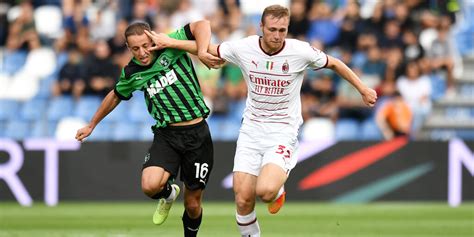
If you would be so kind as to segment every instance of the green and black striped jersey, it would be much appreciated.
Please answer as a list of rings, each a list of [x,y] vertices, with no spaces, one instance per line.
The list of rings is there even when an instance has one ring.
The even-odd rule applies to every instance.
[[[154,53],[154,59],[150,65],[142,66],[134,57],[122,70],[120,78],[115,87],[115,93],[121,100],[127,100],[131,98],[134,91],[139,90],[143,91],[149,114],[156,120],[155,128],[166,127],[168,124],[187,121],[200,117],[207,117],[210,111],[204,101],[200,86],[191,60],[185,51],[174,49],[163,49]],[[195,40],[191,32],[189,24],[182,28],[168,35],[174,39],[190,40]]]

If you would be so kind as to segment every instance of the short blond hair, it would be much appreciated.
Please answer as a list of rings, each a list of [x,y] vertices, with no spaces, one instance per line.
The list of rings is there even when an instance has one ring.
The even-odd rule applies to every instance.
[[[278,19],[285,17],[289,17],[290,16],[289,9],[280,5],[271,5],[265,8],[261,17],[261,23],[264,24],[264,20],[267,16],[271,16]]]

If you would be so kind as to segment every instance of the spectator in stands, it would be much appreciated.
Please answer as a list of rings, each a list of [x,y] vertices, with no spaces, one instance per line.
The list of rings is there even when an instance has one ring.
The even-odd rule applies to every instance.
[[[304,85],[302,89],[302,114],[305,121],[310,118],[315,117],[321,117],[328,118],[335,122],[337,118],[338,111],[336,97],[336,92],[333,85],[333,79],[334,73],[328,70],[317,71],[317,75],[313,78],[304,81]]]
[[[442,16],[438,28],[437,26],[438,37],[434,39],[430,47],[427,51],[427,57],[430,61],[431,67],[434,73],[445,73],[447,89],[447,94],[453,94],[455,89],[454,88],[454,77],[453,72],[455,64],[454,62],[455,54],[454,42],[450,37],[450,32],[451,22],[449,16]]]
[[[172,13],[170,17],[171,28],[176,29],[190,22],[194,22],[195,21],[204,19],[204,15],[202,14],[196,9],[192,7],[192,3],[188,0],[179,0],[178,7],[175,12]]]
[[[126,20],[130,23],[132,23],[137,21],[141,21],[146,22],[150,25],[153,30],[155,26],[153,18],[151,13],[155,13],[151,11],[150,11],[148,3],[146,0],[134,0],[133,3],[132,12],[131,16]]]
[[[75,46],[71,46],[68,52],[68,60],[66,64],[60,69],[59,74],[58,80],[53,83],[52,90],[52,96],[69,95],[73,95],[77,99],[81,96],[81,91],[79,86],[78,81],[83,79],[82,60],[82,56],[79,50]]]
[[[395,137],[402,136],[408,136],[410,135],[412,120],[412,112],[409,106],[398,91],[396,89],[395,83],[387,81],[383,83],[382,90],[383,95],[381,98],[381,104],[378,108],[376,114],[376,122],[383,135],[383,136],[387,141]]]
[[[408,104],[413,113],[413,120],[411,130],[411,134],[416,137],[418,133],[421,128],[426,117],[431,111],[432,104],[431,99],[432,87],[430,79],[427,75],[421,74],[420,67],[417,61],[412,61],[407,63],[404,75],[397,79],[396,85],[398,90],[404,99]]]
[[[309,19],[311,22],[310,28],[308,32],[307,37],[309,41],[318,40],[322,41],[325,46],[331,46],[338,41],[339,35],[339,25],[338,19],[333,18],[333,13],[331,8],[329,4],[325,2],[321,2],[317,1],[319,2],[314,2],[309,13]]]
[[[398,77],[399,77],[403,74],[404,66],[403,56],[402,49],[397,47],[392,47],[384,50],[385,60],[385,70],[384,74],[383,81],[386,81],[395,82]]]
[[[303,0],[295,0],[291,2],[290,9],[291,14],[290,19],[290,24],[288,30],[288,37],[290,38],[294,38],[302,40],[305,40],[306,34],[310,26],[310,23],[306,15],[305,1]]]
[[[117,12],[114,8],[116,7],[114,1],[98,1],[89,7],[89,11],[94,13],[91,17],[90,30],[91,40],[95,41],[100,39],[107,40],[113,37],[116,30],[117,22],[118,18],[117,16]]]
[[[9,30],[9,24],[7,16],[8,10],[11,9],[11,8],[15,1],[13,0],[4,0],[0,6],[0,45],[1,47],[5,46]]]
[[[402,40],[403,38],[403,53],[405,60],[410,61],[414,60],[418,60],[424,57],[425,56],[425,52],[423,48],[419,42],[418,37],[415,33],[415,31],[411,29],[408,29],[403,32]]]
[[[113,61],[117,66],[123,67],[128,63],[131,57],[131,53],[129,51],[126,46],[125,38],[123,36],[125,32],[126,27],[128,26],[128,22],[124,19],[120,19],[117,24],[114,36],[107,41],[109,48],[110,48]]]
[[[349,1],[345,9],[345,15],[343,20],[340,26],[340,32],[339,41],[337,45],[345,48],[349,48],[352,53],[355,50],[358,36],[362,31],[364,27],[362,18],[360,16],[360,10],[359,3],[355,1]]]
[[[375,5],[371,16],[368,18],[364,20],[364,33],[369,33],[374,35],[378,38],[380,38],[383,33],[384,19],[384,11],[383,7],[384,7],[383,1],[378,1]]]
[[[338,118],[343,118],[357,120],[358,122],[362,122],[370,118],[373,114],[373,110],[366,108],[363,100],[358,92],[352,88],[350,84],[344,80],[341,80],[337,89],[337,100],[338,114]],[[367,82],[365,82],[363,77],[360,77],[361,81],[365,84],[369,85]],[[353,70],[359,75],[361,75],[360,70]],[[372,87],[375,85],[370,85]]]
[[[361,68],[363,78],[364,76],[366,81],[371,80],[371,85],[376,85],[380,83],[384,78],[383,77],[385,72],[386,66],[386,65],[383,59],[382,60],[381,49],[377,46],[373,46],[368,49],[367,54],[367,59]]]
[[[364,32],[360,34],[359,35],[357,39],[356,50],[354,51],[351,63],[353,67],[358,68],[360,69],[366,61],[367,60],[367,56],[368,50],[372,47],[378,47],[378,40],[375,33],[370,32]]]
[[[110,49],[107,43],[103,39],[96,42],[96,47],[93,54],[88,56],[84,63],[83,69],[84,71],[84,79],[77,82],[79,88],[77,89],[82,92],[78,94],[92,95],[96,95],[101,97],[105,97],[110,91],[113,87],[115,83],[115,78],[118,78],[120,72],[120,68],[115,64],[113,62],[110,53]]]
[[[20,15],[13,21],[9,27],[9,31],[8,36],[6,42],[6,49],[13,51],[20,49],[25,50],[30,50],[40,48],[41,44],[39,36],[36,31],[35,27],[34,16],[34,11],[33,6],[30,0],[22,0],[20,4]]]
[[[73,44],[77,44],[79,50],[83,53],[87,53],[91,47],[91,43],[89,38],[90,34],[89,24],[90,23],[85,11],[86,7],[85,3],[78,1],[68,0],[64,2],[63,6],[64,18],[64,28],[66,41],[65,43],[66,45]]]
[[[381,38],[380,41],[380,45],[382,48],[397,47],[403,47],[403,41],[401,35],[401,30],[400,23],[395,20],[388,20],[384,25],[384,33]]]
[[[412,18],[410,14],[410,9],[408,5],[404,3],[397,3],[394,8],[394,14],[393,18],[399,25],[401,29],[401,31],[406,31],[404,30],[412,29],[415,25],[415,23]]]

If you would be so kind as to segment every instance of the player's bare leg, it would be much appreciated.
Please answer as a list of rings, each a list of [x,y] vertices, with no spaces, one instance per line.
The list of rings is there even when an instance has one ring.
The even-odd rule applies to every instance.
[[[286,181],[287,177],[287,173],[279,166],[275,164],[267,163],[262,169],[258,178],[257,182],[256,191],[256,195],[264,202],[268,203],[268,211],[272,214],[276,214],[280,210],[283,205],[285,201],[285,197],[286,193],[283,187]]]
[[[257,177],[253,175],[247,173],[235,171],[233,175],[233,187],[235,196],[236,210],[236,219],[237,223],[241,236],[260,236],[260,230],[255,211],[255,206],[256,192],[255,194],[256,187]]]
[[[192,237],[197,236],[198,231],[201,223],[202,217],[202,205],[201,207],[203,190],[201,189],[191,190],[186,187],[184,189],[184,204],[185,208],[182,219],[184,231],[184,237]]]
[[[143,192],[148,196],[153,199],[158,199],[158,205],[156,210],[153,216],[153,223],[159,225],[163,223],[167,218],[170,209],[173,203],[176,199],[179,194],[180,190],[178,185],[169,183],[168,180],[170,177],[170,173],[166,172],[163,168],[154,166],[145,168],[142,172],[142,180],[141,180]]]

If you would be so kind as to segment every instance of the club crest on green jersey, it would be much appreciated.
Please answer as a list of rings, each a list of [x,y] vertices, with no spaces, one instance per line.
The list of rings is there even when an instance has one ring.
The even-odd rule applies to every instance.
[[[170,59],[164,55],[160,57],[159,60],[160,64],[164,67],[168,67],[170,64]]]

